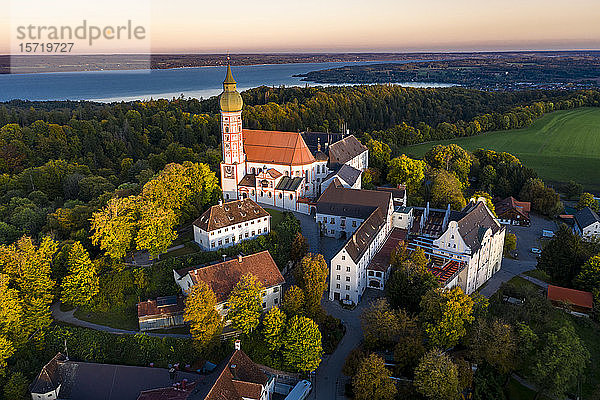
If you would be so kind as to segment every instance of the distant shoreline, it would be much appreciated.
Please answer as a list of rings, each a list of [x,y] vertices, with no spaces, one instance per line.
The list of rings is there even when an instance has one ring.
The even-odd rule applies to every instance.
[[[226,54],[107,54],[105,55],[0,55],[0,73],[23,74],[65,72],[104,71],[134,71],[185,68],[221,67],[227,65]],[[588,53],[595,51],[572,50],[568,51],[461,52],[447,52],[375,53],[280,53],[258,54],[234,54],[230,56],[232,66],[266,65],[308,63],[345,62],[359,62],[372,61],[381,62],[421,60],[425,58],[432,61],[441,60],[453,60],[478,57],[491,58],[522,54],[536,54],[548,56]]]

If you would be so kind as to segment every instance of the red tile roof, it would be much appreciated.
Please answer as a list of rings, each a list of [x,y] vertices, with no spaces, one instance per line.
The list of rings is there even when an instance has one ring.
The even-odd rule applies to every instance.
[[[304,141],[300,133],[275,131],[253,130],[243,129],[244,148],[248,162],[283,165],[305,165],[313,163],[315,160],[311,152]]]
[[[589,292],[583,291],[551,285],[549,285],[547,295],[548,299],[555,302],[565,302],[571,304],[575,306],[589,309],[593,309],[593,295]]]
[[[184,303],[182,297],[177,297],[177,304],[162,306],[158,306],[156,300],[149,300],[141,302],[137,304],[138,318],[148,317],[155,316],[159,315],[164,316],[181,313],[184,311]]]
[[[513,210],[528,219],[530,210],[531,204],[530,202],[524,202],[518,201],[513,197],[511,196],[507,198],[499,201],[494,204],[495,210],[497,216],[502,215],[508,211]]]
[[[438,266],[434,264],[427,265],[427,268],[433,275],[437,277],[441,285],[445,285],[448,281],[455,277],[457,273],[461,271],[466,265],[466,263],[452,260],[442,266]]]
[[[398,246],[400,242],[405,241],[408,233],[406,229],[394,228],[391,232],[386,241],[379,251],[373,258],[367,267],[367,270],[373,270],[385,272],[389,268],[390,264],[390,258],[392,253]]]
[[[193,225],[207,232],[260,218],[271,216],[262,207],[250,199],[243,199],[212,206],[202,214],[202,216],[194,221]]]
[[[189,273],[194,284],[203,281],[208,284],[215,294],[219,303],[226,302],[233,288],[239,281],[242,276],[251,273],[260,281],[265,288],[268,288],[285,283],[285,281],[273,259],[268,251],[263,251],[258,253],[245,256],[241,256],[241,262],[237,257],[225,261],[204,266],[188,268],[177,271],[178,275],[182,277]]]

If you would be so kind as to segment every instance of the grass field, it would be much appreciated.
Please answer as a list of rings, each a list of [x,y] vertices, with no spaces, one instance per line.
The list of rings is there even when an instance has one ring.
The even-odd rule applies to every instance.
[[[415,157],[421,157],[433,146],[439,143],[444,144],[455,143],[470,151],[482,148],[508,152],[518,157],[525,165],[534,169],[546,182],[559,183],[573,180],[584,185],[584,189],[600,194],[600,108],[580,108],[574,110],[558,111],[544,116],[527,128],[516,130],[496,131],[473,137],[454,139],[411,146],[402,149],[406,154]]]

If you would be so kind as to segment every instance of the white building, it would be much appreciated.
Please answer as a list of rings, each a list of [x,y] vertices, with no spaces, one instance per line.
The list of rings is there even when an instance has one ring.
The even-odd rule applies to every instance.
[[[271,229],[270,222],[272,216],[256,203],[249,199],[243,199],[213,206],[207,210],[193,223],[194,241],[203,249],[207,251],[215,251],[221,248],[232,246],[239,243],[244,240],[255,238],[269,233]]]
[[[345,164],[362,173],[368,166],[368,149],[352,135],[315,133],[309,132],[303,133],[242,129],[242,116],[243,100],[236,89],[236,83],[228,66],[226,79],[223,84],[224,90],[220,98],[223,151],[223,160],[221,164],[221,185],[225,201],[249,198],[261,204],[275,206],[308,214],[311,210],[310,203],[321,194],[321,184],[330,173],[340,170]],[[311,149],[307,146],[305,139],[317,145]],[[325,141],[323,150],[320,141],[322,136]],[[360,185],[360,177],[352,183]]]
[[[368,266],[385,242],[391,229],[393,206],[392,195],[388,192],[345,188],[338,180],[334,180],[328,187],[318,200],[316,218],[322,232],[328,236],[341,237],[348,237],[347,241],[343,248],[332,258],[330,268],[330,284],[329,299],[355,303],[359,302],[368,284]],[[372,271],[374,277],[379,272],[379,277],[385,280],[386,271]]]
[[[505,233],[505,227],[501,225],[487,207],[483,198],[476,201],[471,201],[462,211],[451,211],[449,207],[445,210],[431,209],[428,204],[426,208],[417,208],[397,207],[392,218],[394,227],[408,229],[410,235],[409,248],[421,247],[431,259],[430,269],[440,280],[444,286],[449,287],[459,286],[468,294],[474,292],[501,268]]]
[[[237,257],[203,266],[199,266],[173,271],[176,283],[186,295],[190,293],[192,287],[200,281],[205,282],[210,287],[217,297],[217,309],[223,318],[227,316],[229,307],[227,303],[231,292],[242,276],[250,273],[254,275],[264,288],[262,295],[262,307],[264,311],[281,304],[283,285],[285,281],[268,250],[250,255]]]
[[[324,192],[334,179],[337,179],[342,186],[348,188],[357,189],[361,189],[361,179],[362,171],[355,168],[349,165],[344,164],[339,170],[332,172],[324,178],[321,184],[321,192]]]
[[[575,233],[581,236],[585,240],[592,240],[600,238],[600,216],[595,211],[588,207],[584,207],[583,209],[577,212],[574,216],[575,223],[573,229]]]

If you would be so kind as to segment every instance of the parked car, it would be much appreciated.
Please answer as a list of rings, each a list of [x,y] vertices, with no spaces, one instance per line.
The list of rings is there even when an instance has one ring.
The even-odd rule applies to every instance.
[[[538,255],[542,253],[542,250],[538,248],[531,248],[531,252],[534,254],[538,254]]]

